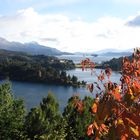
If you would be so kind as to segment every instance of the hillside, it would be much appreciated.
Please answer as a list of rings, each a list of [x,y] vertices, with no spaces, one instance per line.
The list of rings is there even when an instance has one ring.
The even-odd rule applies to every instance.
[[[70,53],[62,52],[54,48],[49,47],[42,45],[41,45],[36,42],[25,43],[23,44],[24,43],[15,42],[11,42],[3,38],[0,38],[0,49],[15,51],[20,51],[28,53],[35,55],[41,55],[39,54],[43,55],[41,54],[46,55],[57,55],[68,54]]]
[[[118,57],[120,58],[114,58],[108,61],[102,63],[100,67],[98,68],[103,68],[110,67],[112,70],[117,71],[121,71],[122,65],[123,57]],[[131,60],[132,58],[132,56],[127,57]]]
[[[67,70],[75,68],[74,63],[70,60],[63,59],[59,59],[53,56],[37,55],[32,55],[28,53],[22,52],[11,51],[0,49],[0,59],[1,63],[3,60],[4,62],[7,61],[17,61],[21,62],[34,64],[43,66],[48,67],[49,67],[49,66],[60,70],[64,69],[62,70]]]
[[[74,69],[75,67],[73,61],[64,59],[59,60],[58,58],[52,56],[38,55],[32,55],[21,52],[10,51],[4,50],[0,50],[0,79],[7,79],[19,81],[32,82],[37,82],[53,84],[73,85],[81,84],[75,76],[70,77],[70,76],[66,74],[65,70]]]

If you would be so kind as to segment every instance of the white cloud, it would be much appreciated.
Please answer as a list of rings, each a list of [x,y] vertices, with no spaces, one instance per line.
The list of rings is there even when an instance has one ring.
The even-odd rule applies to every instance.
[[[60,50],[73,52],[78,51],[92,51],[92,52],[103,49],[108,48],[112,48],[127,49],[136,47],[140,46],[140,42],[139,38],[140,34],[140,28],[135,28],[127,26],[126,24],[130,18],[126,19],[122,19],[114,17],[104,17],[100,18],[95,22],[87,22],[77,18],[77,20],[72,20],[68,17],[63,15],[55,14],[56,15],[50,14],[40,15],[35,11],[31,8],[18,11],[16,15],[8,17],[2,16],[0,18],[0,37],[3,37],[11,41],[18,41],[23,42],[36,41],[44,45],[48,46],[55,47]]]

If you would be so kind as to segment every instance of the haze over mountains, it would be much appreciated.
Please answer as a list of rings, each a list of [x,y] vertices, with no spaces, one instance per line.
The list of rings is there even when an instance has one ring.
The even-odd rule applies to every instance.
[[[89,56],[87,55],[98,56],[108,56],[117,57],[126,56],[130,56],[132,54],[133,50],[133,49],[124,50],[124,51],[118,49],[114,49],[110,48],[112,49],[106,49],[102,50],[89,53],[85,53],[77,52],[73,54],[80,55],[84,55]]]
[[[124,50],[124,51],[117,49],[106,49],[96,52],[95,53],[102,56],[130,56],[132,54],[133,50],[133,49]]]
[[[2,49],[14,51],[21,51],[32,54],[37,55],[41,54],[46,55],[56,55],[69,54],[65,52],[62,52],[54,48],[49,47],[41,45],[36,42],[23,43],[15,42],[11,42],[3,38],[0,38],[0,49]]]
[[[107,49],[92,53],[91,51],[91,53],[87,53],[77,52],[75,53],[63,52],[55,48],[52,48],[47,46],[41,45],[36,42],[23,43],[17,42],[11,42],[5,39],[0,37],[0,49],[2,49],[14,51],[26,52],[27,53],[37,55],[41,54],[46,55],[68,55],[72,54],[79,55],[94,55],[98,54],[96,55],[107,56],[127,56],[131,55],[133,50],[128,50],[122,51],[114,49]]]

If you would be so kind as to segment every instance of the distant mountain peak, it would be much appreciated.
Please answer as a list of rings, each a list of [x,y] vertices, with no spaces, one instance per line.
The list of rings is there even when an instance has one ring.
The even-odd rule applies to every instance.
[[[22,43],[13,41],[11,42],[1,37],[0,38],[0,49],[3,49],[13,51],[19,51],[28,53],[36,55],[41,55],[39,54],[48,55],[59,55],[66,54],[65,52],[62,52],[56,49],[57,48],[52,48],[47,46],[41,45],[37,42],[33,41],[28,43]],[[66,53],[68,54],[70,53]]]
[[[0,42],[9,42],[7,40],[1,37],[0,38]]]
[[[118,54],[122,55],[125,54],[123,55],[128,54],[128,55],[131,54],[133,51],[133,49],[119,50],[121,49],[108,48],[110,49],[105,49],[98,51],[94,52],[97,54],[102,55],[108,55],[106,54],[112,55],[116,55],[114,54],[120,55]]]
[[[39,43],[35,41],[30,41],[32,42],[24,43],[25,45],[28,44],[39,45]]]
[[[109,48],[108,49],[104,49],[99,51],[94,52],[98,54],[104,53],[111,52],[120,52],[120,50],[119,49]]]

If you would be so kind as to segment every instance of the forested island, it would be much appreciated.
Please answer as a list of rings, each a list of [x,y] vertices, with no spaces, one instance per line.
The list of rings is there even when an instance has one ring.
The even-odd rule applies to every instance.
[[[122,66],[122,62],[124,57],[121,57],[117,58],[112,58],[111,60],[102,62],[101,64],[96,63],[94,64],[94,68],[105,69],[109,67],[110,68],[114,71],[121,71]],[[82,68],[82,64],[80,63],[78,64],[76,64],[76,68]],[[128,59],[131,60],[132,60],[132,56],[129,56]]]
[[[101,66],[99,67],[104,69],[108,67],[110,68],[114,71],[121,71],[123,59],[125,57],[121,57],[117,58],[112,58],[111,60],[104,62],[100,65]],[[127,58],[131,61],[132,60],[132,56],[130,56]]]
[[[76,76],[73,76],[67,75],[66,70],[74,69],[75,67],[75,65],[72,60],[60,59],[57,58],[53,56],[37,55],[32,55],[22,52],[9,51],[5,50],[0,50],[0,78],[1,80],[6,79],[25,82],[38,82],[52,84],[56,84],[68,85],[77,86],[84,85],[85,83],[83,80],[82,82],[78,81],[78,80]]]

